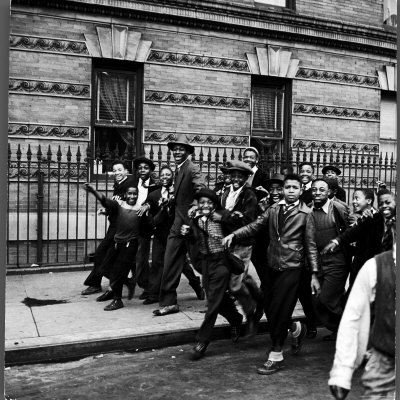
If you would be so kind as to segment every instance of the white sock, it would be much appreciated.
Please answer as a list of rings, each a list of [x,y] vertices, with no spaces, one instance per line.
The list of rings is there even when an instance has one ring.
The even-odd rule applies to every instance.
[[[295,331],[292,331],[292,336],[294,337],[298,337],[300,335],[301,331],[301,323],[298,321],[296,321],[295,324],[296,324],[296,328]]]
[[[273,361],[283,361],[283,351],[277,352],[272,351],[269,353],[268,360]]]

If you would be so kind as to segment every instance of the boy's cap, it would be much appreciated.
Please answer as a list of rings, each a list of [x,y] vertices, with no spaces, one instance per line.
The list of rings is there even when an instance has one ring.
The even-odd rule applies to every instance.
[[[254,147],[246,147],[248,148],[244,149],[243,154],[247,151],[251,151],[254,152],[257,156],[258,159],[259,157],[259,151]]]
[[[219,169],[220,169],[223,174],[224,172],[224,174],[228,172],[228,167],[226,166],[220,166]]]
[[[322,174],[325,174],[328,170],[332,170],[333,171],[338,175],[342,174],[341,173],[341,170],[335,166],[332,165],[329,165],[325,166],[322,170]]]
[[[234,171],[239,171],[243,173],[248,175],[252,175],[253,173],[252,169],[245,163],[241,161],[237,160],[232,160],[227,162],[227,171],[231,172]]]
[[[191,145],[188,140],[185,134],[179,133],[180,134],[175,134],[175,141],[168,142],[167,144],[168,148],[172,151],[174,146],[178,144],[184,146],[189,150],[190,154],[193,154],[194,150],[194,146]]]
[[[216,205],[220,204],[219,203],[219,200],[215,192],[212,190],[208,188],[202,188],[194,194],[194,199],[198,200],[202,197],[205,197],[210,199]]]
[[[137,170],[140,163],[144,163],[148,165],[150,167],[151,171],[154,171],[155,169],[155,164],[149,159],[145,157],[139,157],[134,160],[134,166]]]
[[[277,183],[283,186],[284,180],[284,175],[277,173],[272,175],[271,179],[267,180],[267,181],[266,185],[269,190],[270,186],[274,183]]]

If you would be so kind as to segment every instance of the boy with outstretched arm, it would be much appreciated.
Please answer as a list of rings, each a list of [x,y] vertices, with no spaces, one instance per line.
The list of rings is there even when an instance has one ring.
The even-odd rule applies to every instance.
[[[105,311],[113,311],[125,306],[121,301],[123,284],[126,282],[131,266],[135,259],[138,247],[139,228],[142,218],[137,215],[137,205],[138,191],[136,187],[129,186],[126,190],[125,197],[125,201],[108,199],[102,194],[98,192],[89,183],[85,183],[84,189],[95,196],[105,208],[109,215],[116,215],[116,231],[114,237],[114,246],[111,246],[105,257],[106,261],[103,264],[104,268],[107,267],[107,271],[103,272],[105,276],[109,276],[110,284],[113,294],[113,301],[104,308]]]
[[[282,350],[289,328],[292,333],[292,353],[296,354],[300,351],[303,339],[306,333],[306,326],[298,321],[292,322],[291,318],[298,298],[298,288],[302,270],[305,266],[305,260],[307,256],[309,268],[313,271],[318,271],[318,256],[315,238],[315,229],[310,215],[311,211],[305,204],[299,201],[302,190],[301,178],[297,175],[289,174],[284,178],[283,189],[284,198],[272,206],[261,216],[255,221],[241,228],[224,238],[223,242],[226,247],[230,246],[232,241],[239,242],[243,239],[253,236],[259,231],[266,227],[270,241],[267,252],[267,261],[266,272],[268,276],[264,290],[265,312],[270,325],[270,332],[272,343],[272,348],[264,365],[257,369],[258,374],[269,375],[285,367]]]

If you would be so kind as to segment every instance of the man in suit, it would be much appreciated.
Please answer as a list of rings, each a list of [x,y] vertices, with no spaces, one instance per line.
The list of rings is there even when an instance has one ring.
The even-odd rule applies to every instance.
[[[112,215],[108,217],[109,225],[105,236],[96,249],[94,256],[94,265],[92,270],[84,282],[84,285],[89,286],[80,293],[83,295],[89,295],[102,292],[101,283],[103,275],[101,272],[102,263],[110,246],[114,246],[114,236],[116,232],[116,217]],[[129,173],[126,163],[121,160],[115,160],[112,165],[113,175],[114,173],[113,200],[122,200],[124,197],[126,192],[129,187],[135,187],[135,182],[133,177],[128,175]],[[104,296],[104,301],[114,298],[111,290],[108,290],[99,297],[101,302]],[[131,296],[135,286],[133,282],[129,281],[131,285],[129,298]],[[104,208],[98,211],[100,215],[106,215]]]
[[[188,252],[193,265],[196,265],[197,259],[197,250],[181,233],[181,225],[189,225],[189,210],[197,203],[194,199],[194,194],[199,190],[206,187],[205,181],[201,174],[199,167],[194,164],[188,157],[194,152],[194,147],[189,143],[185,135],[179,133],[176,140],[168,143],[168,147],[172,152],[176,165],[174,192],[175,212],[174,221],[168,236],[164,260],[164,264],[159,299],[159,309],[152,312],[157,316],[162,316],[173,313],[179,312],[179,307],[177,303],[177,289],[185,260],[186,254]]]

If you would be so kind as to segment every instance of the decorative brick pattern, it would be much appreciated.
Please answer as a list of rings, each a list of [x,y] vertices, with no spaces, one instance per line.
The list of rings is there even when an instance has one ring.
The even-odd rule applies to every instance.
[[[196,146],[205,146],[203,145],[212,146],[248,146],[249,142],[249,136],[221,135],[214,135],[194,133],[186,133],[185,135],[189,142]],[[155,130],[145,130],[145,136],[144,138],[146,142],[161,143],[167,143],[176,140],[176,133],[172,132],[168,132]]]
[[[145,102],[150,103],[159,103],[171,105],[189,106],[196,107],[201,107],[224,108],[236,110],[250,111],[250,99],[246,98],[237,98],[196,94],[180,93],[150,90],[145,90]]]
[[[241,60],[207,56],[196,55],[176,52],[172,52],[160,50],[154,50],[153,48],[150,52],[146,61],[148,62],[165,64],[188,67],[211,69],[238,72],[250,72],[247,60]]]
[[[49,38],[33,37],[25,35],[10,34],[10,48],[14,49],[36,51],[45,52],[66,53],[76,55],[83,55],[90,56],[85,42],[53,38]]]
[[[333,83],[337,83],[351,85],[364,86],[374,88],[380,88],[378,76],[367,76],[349,73],[335,71],[331,71],[311,68],[305,67],[299,67],[295,77],[297,79],[303,79],[321,81]]]
[[[27,93],[32,94],[65,96],[72,96],[78,98],[83,98],[90,99],[90,85],[71,83],[66,83],[45,81],[33,80],[29,79],[9,78],[9,93]]]
[[[50,124],[32,124],[12,123],[12,122],[8,124],[8,135],[13,138],[20,137],[34,137],[48,139],[61,138],[64,140],[83,140],[88,141],[89,137],[90,127],[66,126],[58,126]]]
[[[375,110],[367,110],[351,108],[321,105],[311,104],[303,104],[295,103],[293,111],[294,114],[301,114],[316,117],[341,118],[346,119],[367,120],[373,122],[380,122],[380,112]]]
[[[292,147],[302,149],[313,149],[317,150],[319,149],[323,150],[346,151],[366,151],[379,152],[379,144],[375,143],[359,143],[339,141],[326,141],[316,140],[298,139],[294,139]]]

